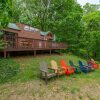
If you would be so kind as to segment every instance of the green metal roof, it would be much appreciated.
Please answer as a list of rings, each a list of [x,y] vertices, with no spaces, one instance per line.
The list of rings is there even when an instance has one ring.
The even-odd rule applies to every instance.
[[[9,23],[8,25],[8,29],[9,28],[17,30],[21,30],[20,29],[15,23]]]
[[[41,35],[46,35],[51,32],[49,31],[47,32],[40,32]]]

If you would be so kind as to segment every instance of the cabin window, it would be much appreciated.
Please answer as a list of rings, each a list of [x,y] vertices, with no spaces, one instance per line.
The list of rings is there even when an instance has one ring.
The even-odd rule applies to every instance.
[[[24,30],[29,31],[29,26],[25,26],[24,29]]]
[[[25,31],[36,32],[39,30],[37,29],[26,25],[24,28]]]

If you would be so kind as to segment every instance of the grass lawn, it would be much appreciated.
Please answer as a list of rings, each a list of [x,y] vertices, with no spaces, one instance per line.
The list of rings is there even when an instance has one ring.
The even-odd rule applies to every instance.
[[[76,56],[70,55],[49,55],[45,56],[41,55],[43,56],[34,57],[30,56],[25,57],[21,57],[11,58],[13,59],[18,63],[20,64],[20,72],[6,83],[0,85],[0,100],[99,100],[100,98],[100,69],[90,73],[86,74],[82,73],[80,74],[76,74],[69,76],[62,76],[58,78],[54,78],[49,81],[47,86],[46,84],[45,86],[45,82],[39,78],[39,63],[41,60],[45,60],[48,64],[49,67],[50,65],[50,61],[53,59],[58,62],[59,67],[60,65],[60,63],[59,63],[61,59],[65,59],[67,62],[69,59],[73,60],[77,65],[77,61],[80,59],[84,61],[86,64],[86,61]]]

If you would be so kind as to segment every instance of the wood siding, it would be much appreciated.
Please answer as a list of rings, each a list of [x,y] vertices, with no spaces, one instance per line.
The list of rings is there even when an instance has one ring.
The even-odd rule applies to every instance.
[[[7,47],[4,49],[7,51],[18,51],[33,50],[52,50],[53,49],[57,50],[62,49],[66,49],[67,47],[67,45],[63,43],[59,42],[58,44],[58,42],[54,42],[45,40],[34,39],[30,38],[16,37],[6,36],[5,34],[5,41],[7,41]]]

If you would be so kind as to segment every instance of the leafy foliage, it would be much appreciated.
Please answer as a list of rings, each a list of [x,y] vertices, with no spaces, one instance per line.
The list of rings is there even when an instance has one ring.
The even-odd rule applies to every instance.
[[[3,34],[4,33],[0,31],[0,50],[2,50],[6,47],[7,43],[2,39]]]
[[[12,7],[11,0],[0,0],[0,28],[6,27],[11,18],[10,14],[11,12],[10,11],[10,7]]]
[[[87,3],[83,6],[84,12],[84,14],[88,14],[89,13],[94,12],[100,9],[100,4],[91,4]]]
[[[18,64],[14,61],[10,59],[0,59],[0,83],[2,83],[9,80],[10,79],[14,76],[16,75],[19,70],[19,64]]]
[[[99,55],[100,48],[97,46],[100,45],[100,40],[98,39],[100,35],[100,5],[95,5],[87,3],[87,4],[83,6],[83,8],[75,1],[77,0],[16,0],[18,1],[12,0],[1,0],[0,3],[0,27],[4,27],[6,26],[8,22],[19,22],[23,23],[28,24],[35,27],[40,29],[43,31],[52,31],[55,35],[56,33],[57,41],[62,41],[68,44],[69,46],[69,51],[73,52],[74,54],[84,55],[84,52],[88,50],[92,57],[99,58],[100,53]]]
[[[0,40],[0,50],[2,50],[6,47],[7,43],[3,40]]]
[[[99,61],[100,57],[99,59],[100,55],[100,51],[99,53],[100,49],[100,46],[99,48],[100,42],[100,38],[99,40],[100,36],[100,11],[94,11],[96,12],[89,13],[83,17],[83,18],[85,25],[85,32],[82,37],[82,41],[84,42],[81,42],[81,43],[85,49],[88,48],[90,53],[92,56],[93,57],[97,58]]]

